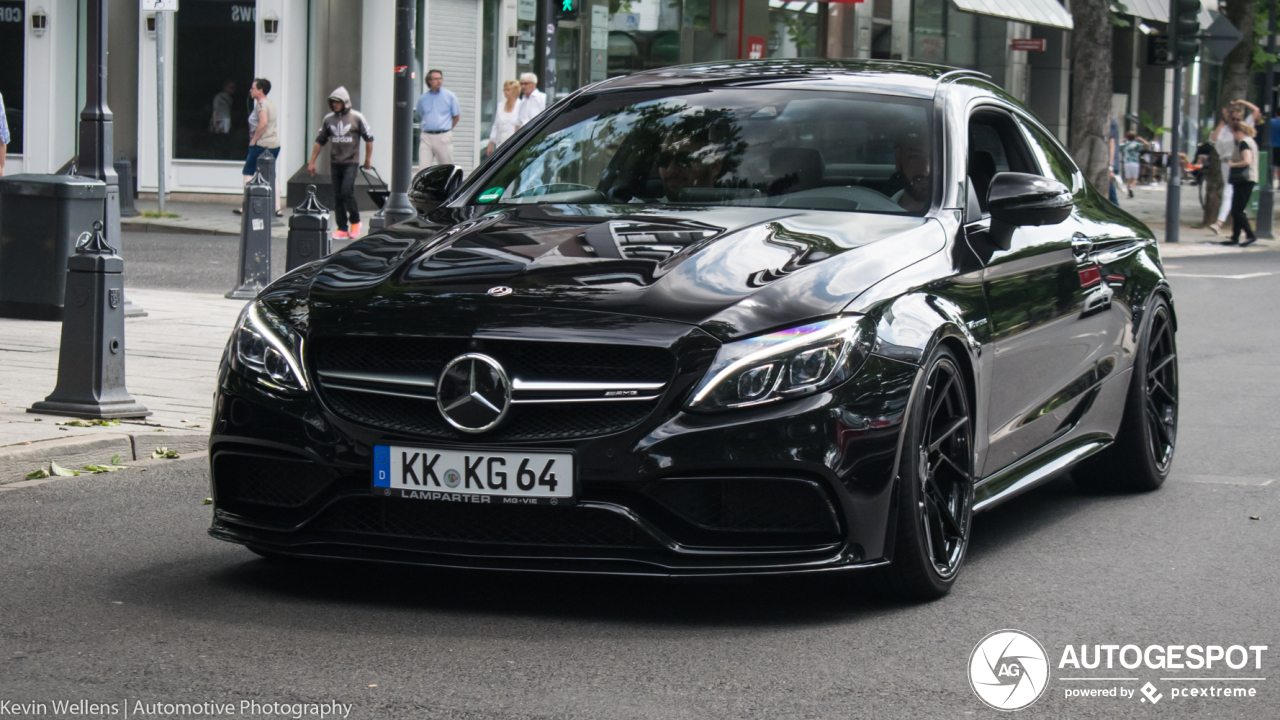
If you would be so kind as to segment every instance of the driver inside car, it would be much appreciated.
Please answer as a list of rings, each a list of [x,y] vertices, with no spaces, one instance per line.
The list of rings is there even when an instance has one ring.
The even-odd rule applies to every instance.
[[[899,188],[891,194],[891,199],[909,213],[921,215],[929,208],[931,200],[930,153],[924,134],[908,130],[898,136],[894,153],[896,170],[890,179],[890,188]]]
[[[664,198],[658,201],[677,202],[685,189],[714,188],[724,168],[724,154],[722,144],[712,139],[714,128],[705,128],[693,133],[671,133],[663,140],[657,160],[658,172],[662,182]]]

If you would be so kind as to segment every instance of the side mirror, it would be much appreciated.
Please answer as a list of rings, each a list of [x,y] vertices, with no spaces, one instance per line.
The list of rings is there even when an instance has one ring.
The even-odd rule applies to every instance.
[[[1074,200],[1070,189],[1056,180],[1032,174],[1009,172],[995,174],[988,189],[988,206],[992,220],[991,235],[997,246],[1004,250],[1009,248],[1013,231],[1018,227],[1050,225],[1061,223],[1069,217],[1074,206]]]
[[[421,170],[413,177],[408,194],[409,203],[420,213],[424,215],[435,210],[459,190],[463,184],[464,171],[456,165],[438,165]]]

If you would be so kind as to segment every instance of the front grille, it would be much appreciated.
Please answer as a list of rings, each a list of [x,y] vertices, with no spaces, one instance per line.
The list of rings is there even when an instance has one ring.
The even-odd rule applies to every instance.
[[[244,454],[224,452],[215,456],[213,473],[220,505],[229,506],[241,503],[280,508],[295,508],[303,506],[319,495],[330,483],[331,477],[310,462]]]
[[[313,342],[310,356],[321,393],[333,413],[362,424],[408,435],[435,439],[460,440],[477,437],[457,431],[441,416],[427,385],[397,388],[397,377],[413,377],[430,384],[450,360],[467,351],[483,352],[501,362],[510,378],[524,382],[617,383],[669,383],[675,372],[675,358],[667,349],[657,347],[501,340],[472,340],[464,338],[346,336],[319,338]],[[590,402],[543,397],[515,404],[500,427],[483,435],[485,442],[566,440],[608,435],[636,427],[657,408],[659,391],[637,391],[641,399],[605,400],[602,393]],[[345,379],[326,380],[325,373],[365,373],[364,392]],[[367,377],[382,374],[385,381]]]
[[[838,527],[831,504],[817,484],[806,480],[763,478],[705,478],[701,479],[672,479],[654,483],[645,488],[644,493],[681,519],[708,530],[736,532],[807,533],[838,533]]]
[[[500,427],[483,435],[484,442],[521,441],[541,441],[584,438],[621,432],[637,425],[655,409],[657,401],[643,402],[596,402],[513,406],[508,417]],[[478,436],[461,433],[445,422],[433,400],[377,395],[344,390],[327,389],[325,396],[334,412],[356,422],[399,433],[424,437],[453,440],[474,439]]]
[[[612,512],[595,508],[508,507],[374,498],[346,498],[329,507],[310,527],[317,530],[497,545],[634,548],[653,546],[653,541],[632,522]]]

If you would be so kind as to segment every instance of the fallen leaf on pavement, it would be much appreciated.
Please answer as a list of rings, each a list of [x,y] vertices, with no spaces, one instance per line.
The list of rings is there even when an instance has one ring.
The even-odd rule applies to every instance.
[[[77,476],[80,472],[62,467],[52,460],[50,466],[50,472],[54,475],[62,477],[68,477]]]
[[[152,458],[157,459],[175,459],[180,458],[180,454],[176,451],[170,450],[166,447],[157,447],[151,455]]]
[[[127,466],[113,465],[87,465],[82,467],[83,469],[93,474],[107,473],[127,469]]]
[[[38,479],[47,478],[51,476],[49,472],[42,467],[26,475],[26,479]]]
[[[205,498],[203,502],[204,505],[211,505],[213,501],[212,502],[212,498]]]

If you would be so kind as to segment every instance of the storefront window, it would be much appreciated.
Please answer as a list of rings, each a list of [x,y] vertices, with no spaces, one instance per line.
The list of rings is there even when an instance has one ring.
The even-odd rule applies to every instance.
[[[25,19],[24,2],[20,0],[0,0],[0,69],[0,93],[3,97],[4,110],[11,138],[6,150],[7,154],[19,154],[23,152],[23,120],[25,72],[24,67]]]
[[[817,53],[818,2],[784,2],[780,0],[769,0],[769,32],[767,49],[769,58],[788,58],[815,57]]]
[[[255,0],[182,0],[176,19],[174,74],[174,158],[186,159],[242,160],[247,152],[249,136],[248,117],[253,107],[248,88],[254,77],[255,57]]]
[[[946,20],[946,0],[914,0],[912,10],[912,38],[911,59],[919,62],[943,63],[946,57],[947,47]]]
[[[612,77],[652,69],[680,64],[680,39],[679,34],[683,11],[680,3],[667,0],[610,0],[608,47],[608,75]]]

